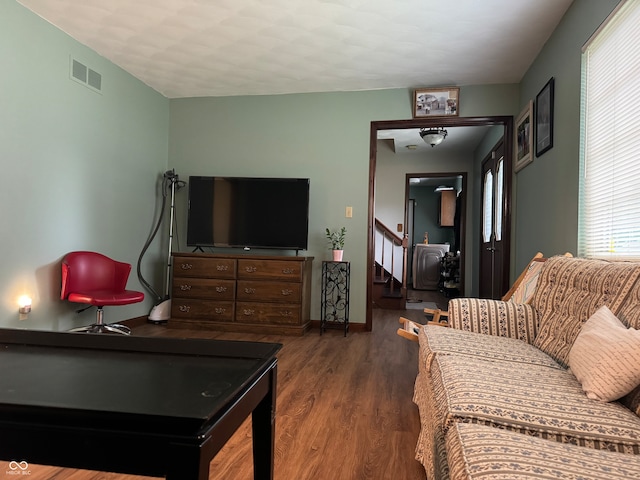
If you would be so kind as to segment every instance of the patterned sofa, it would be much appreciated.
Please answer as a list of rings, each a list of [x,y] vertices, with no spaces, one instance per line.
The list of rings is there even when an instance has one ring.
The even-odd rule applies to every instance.
[[[553,256],[543,264],[530,304],[474,299],[452,299],[449,304],[449,327],[427,326],[419,330],[419,372],[415,383],[414,400],[420,411],[421,431],[416,449],[416,459],[424,465],[429,480],[546,478],[553,479],[640,479],[640,303],[640,263],[602,261]]]

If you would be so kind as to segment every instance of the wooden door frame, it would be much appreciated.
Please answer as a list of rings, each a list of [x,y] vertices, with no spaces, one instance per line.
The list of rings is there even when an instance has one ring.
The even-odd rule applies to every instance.
[[[375,180],[376,172],[378,131],[393,129],[410,129],[436,127],[476,126],[487,126],[500,125],[504,127],[505,156],[507,178],[511,179],[513,143],[513,116],[488,116],[484,117],[448,117],[426,118],[404,120],[372,121],[370,127],[370,153],[369,176],[368,209],[367,254],[367,279],[365,331],[372,331],[372,302],[373,284],[374,278],[372,266],[375,260],[374,242],[375,238],[374,222],[375,218]],[[511,182],[509,180],[505,195],[508,200],[505,212],[508,223],[506,231],[511,232]],[[506,248],[510,247],[510,243]]]

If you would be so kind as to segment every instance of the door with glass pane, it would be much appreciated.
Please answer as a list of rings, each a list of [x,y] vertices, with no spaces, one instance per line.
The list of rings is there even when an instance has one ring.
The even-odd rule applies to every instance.
[[[509,192],[508,184],[510,177],[510,170],[504,155],[504,145],[501,141],[490,155],[482,163],[482,206],[481,211],[482,217],[480,255],[480,277],[479,294],[481,298],[500,298],[508,289],[509,255],[509,202],[507,192]]]

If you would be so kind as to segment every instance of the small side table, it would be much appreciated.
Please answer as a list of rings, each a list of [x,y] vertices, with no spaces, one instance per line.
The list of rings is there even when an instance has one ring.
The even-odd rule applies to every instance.
[[[346,337],[349,327],[349,300],[350,278],[350,262],[322,261],[322,289],[321,312],[321,324],[320,335],[328,328],[344,328],[344,336]]]

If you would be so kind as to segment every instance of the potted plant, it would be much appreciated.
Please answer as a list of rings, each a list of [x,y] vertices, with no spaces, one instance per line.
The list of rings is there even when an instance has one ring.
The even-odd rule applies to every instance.
[[[333,261],[342,261],[343,251],[345,241],[346,231],[346,227],[342,226],[339,230],[333,230],[333,231],[326,227],[326,235],[330,245],[333,251]]]

